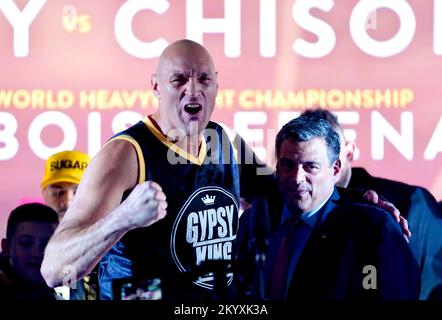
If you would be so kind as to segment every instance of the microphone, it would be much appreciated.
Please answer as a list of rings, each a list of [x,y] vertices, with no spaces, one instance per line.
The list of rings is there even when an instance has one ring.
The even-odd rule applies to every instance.
[[[251,241],[250,245],[252,250],[256,250],[258,254],[259,253],[265,254],[267,249],[268,241],[268,237],[270,232],[270,228],[267,199],[262,196],[256,196],[252,202],[251,211],[249,217],[249,221]]]
[[[268,238],[270,233],[270,228],[267,199],[262,196],[258,196],[253,200],[249,218],[250,226],[250,246],[251,252],[255,252],[255,285],[253,290],[253,294],[258,300],[263,300],[265,295],[264,267],[266,256],[267,247],[269,242]]]

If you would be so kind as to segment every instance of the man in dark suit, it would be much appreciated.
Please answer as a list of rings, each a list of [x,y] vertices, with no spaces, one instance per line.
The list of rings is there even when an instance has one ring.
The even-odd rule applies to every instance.
[[[336,117],[330,111],[318,109],[313,111],[308,111],[303,114],[327,120],[339,135],[341,140],[341,152],[340,156],[342,171],[341,177],[337,183],[339,187],[356,189],[373,190],[394,204],[398,209],[403,217],[407,219],[412,233],[410,240],[410,247],[420,267],[422,285],[419,299],[433,299],[442,300],[442,214],[434,197],[424,188],[382,178],[372,176],[363,168],[352,168],[351,164],[356,147],[355,142],[346,140],[342,129]]]
[[[352,174],[348,188],[369,188],[375,190],[381,195],[395,204],[402,214],[408,221],[412,234],[410,241],[410,247],[421,268],[422,284],[420,299],[438,300],[442,300],[442,213],[438,210],[436,200],[426,189],[387,179],[372,176],[363,168],[351,168]]]
[[[338,135],[326,120],[302,116],[285,125],[278,134],[276,141],[277,165],[277,175],[279,186],[285,200],[285,205],[281,223],[276,230],[270,242],[264,276],[267,285],[266,298],[274,299],[418,299],[420,286],[420,276],[418,266],[399,226],[387,212],[367,204],[358,204],[341,195],[335,185],[341,176],[340,147],[340,140]]]

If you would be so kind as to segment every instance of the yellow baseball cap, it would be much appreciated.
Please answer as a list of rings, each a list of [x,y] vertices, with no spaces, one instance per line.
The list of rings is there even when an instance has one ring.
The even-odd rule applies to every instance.
[[[63,151],[53,155],[46,160],[44,174],[41,184],[42,189],[51,184],[66,182],[77,184],[79,184],[85,170],[91,159],[89,155],[83,153],[78,151]]]

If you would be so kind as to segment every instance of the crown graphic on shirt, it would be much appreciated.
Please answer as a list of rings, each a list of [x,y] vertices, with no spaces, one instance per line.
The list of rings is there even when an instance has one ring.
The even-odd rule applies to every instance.
[[[213,205],[215,201],[216,196],[209,196],[207,193],[206,196],[201,198],[201,199],[205,205]]]

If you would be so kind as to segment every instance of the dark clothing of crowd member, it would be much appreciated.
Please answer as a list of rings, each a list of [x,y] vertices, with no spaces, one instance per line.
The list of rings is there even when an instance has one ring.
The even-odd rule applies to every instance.
[[[408,220],[412,235],[409,241],[412,251],[420,266],[422,277],[422,287],[420,297],[422,299],[437,300],[442,300],[442,211],[438,210],[436,201],[432,195],[424,188],[407,184],[392,180],[372,176],[363,168],[353,167],[351,177],[348,187],[356,189],[369,189],[374,190],[391,202],[395,204],[403,217]]]

